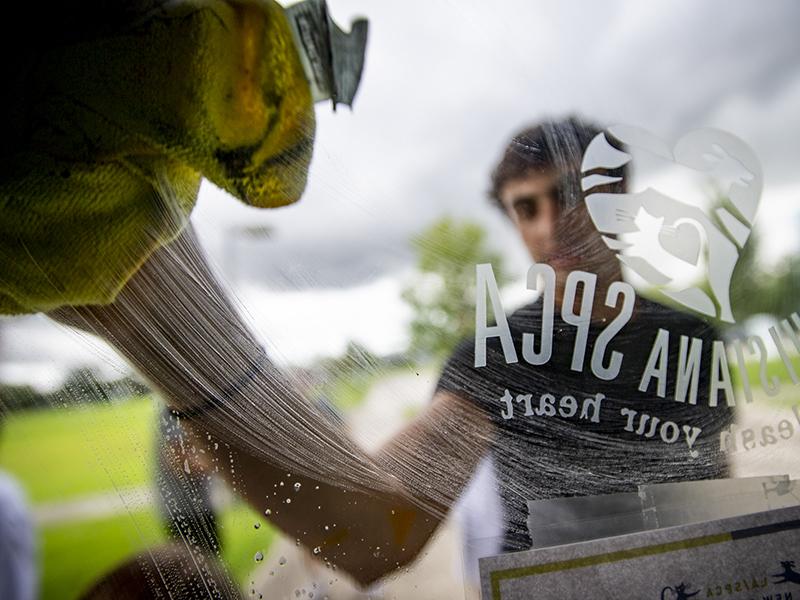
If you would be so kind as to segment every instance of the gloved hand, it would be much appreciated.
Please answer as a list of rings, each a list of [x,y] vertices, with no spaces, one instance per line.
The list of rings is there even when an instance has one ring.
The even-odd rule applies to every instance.
[[[232,0],[112,3],[96,1],[32,8],[41,12],[23,22],[25,45],[2,48],[2,77],[11,86],[2,102],[5,137],[0,152],[0,314],[46,311],[64,305],[110,303],[127,280],[157,247],[173,238],[183,227],[194,204],[202,175],[247,203],[265,208],[296,202],[304,189],[315,127],[311,95],[284,10],[272,0]]]

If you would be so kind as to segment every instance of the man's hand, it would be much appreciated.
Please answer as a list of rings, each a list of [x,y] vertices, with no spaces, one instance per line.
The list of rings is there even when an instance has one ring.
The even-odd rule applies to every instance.
[[[82,3],[63,15],[69,26],[53,22],[60,13],[43,8],[26,26],[32,29],[24,44],[3,53],[2,74],[14,84],[14,93],[5,94],[0,115],[7,132],[0,155],[0,270],[0,314],[48,311],[63,305],[110,303],[127,280],[156,248],[174,238],[186,223],[203,176],[245,202],[262,208],[294,203],[304,190],[314,134],[314,116],[310,92],[283,8],[273,1],[184,0],[161,3],[157,9],[142,12],[154,3]]]

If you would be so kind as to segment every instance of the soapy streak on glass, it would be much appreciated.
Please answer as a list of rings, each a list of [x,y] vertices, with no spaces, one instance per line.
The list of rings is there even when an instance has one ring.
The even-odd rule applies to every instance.
[[[295,480],[303,481],[304,492],[291,499],[291,510],[299,514],[314,510],[325,499],[325,522],[349,523],[350,546],[342,554],[380,546],[400,564],[412,557],[412,549],[423,544],[432,531],[432,524],[446,512],[487,445],[479,428],[470,421],[470,412],[452,415],[448,421],[438,418],[440,430],[424,432],[428,443],[438,448],[439,456],[422,454],[402,436],[374,457],[366,454],[295,391],[297,386],[268,361],[208,271],[198,249],[187,231],[181,239],[158,252],[160,265],[152,260],[136,275],[114,305],[96,310],[85,308],[59,310],[58,319],[98,333],[117,347],[177,409],[220,397],[231,381],[247,376],[253,364],[260,364],[257,374],[235,397],[225,398],[218,408],[205,412],[194,424],[198,443],[210,457],[215,455],[204,439],[207,433],[230,449],[234,461],[217,465],[238,492],[242,494],[261,512],[270,507],[276,523],[290,510],[277,485],[289,472]],[[323,532],[297,528],[285,532],[312,547],[323,546],[322,557],[340,564],[348,562]],[[378,497],[382,523],[361,523],[358,499],[363,492]],[[388,567],[371,560],[376,566],[353,570],[356,577],[368,581],[382,574]],[[417,516],[411,531],[401,520],[417,507],[431,515],[427,524]],[[350,494],[335,496],[336,505],[331,504],[335,489],[350,490]],[[315,487],[327,483],[333,486],[315,492]]]

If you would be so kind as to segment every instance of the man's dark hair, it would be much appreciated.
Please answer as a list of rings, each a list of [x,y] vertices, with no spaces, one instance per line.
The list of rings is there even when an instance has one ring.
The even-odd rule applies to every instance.
[[[509,181],[535,174],[553,171],[559,175],[559,203],[562,210],[572,208],[582,197],[580,185],[580,170],[583,153],[593,138],[603,130],[596,125],[573,115],[562,120],[547,120],[527,128],[515,135],[506,148],[502,158],[491,174],[491,185],[489,196],[492,202],[505,212],[500,197],[501,190]]]

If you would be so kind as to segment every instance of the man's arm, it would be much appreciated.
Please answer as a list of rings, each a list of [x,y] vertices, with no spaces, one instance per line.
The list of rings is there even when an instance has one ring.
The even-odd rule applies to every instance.
[[[295,390],[290,380],[269,362],[211,274],[190,229],[171,244],[153,254],[111,305],[62,309],[50,315],[59,321],[96,333],[115,346],[162,393],[170,406],[193,416],[188,420],[205,452],[250,504],[285,532],[365,585],[415,559],[463,488],[488,445],[493,427],[477,407],[450,393],[438,392],[429,408],[374,456],[366,453]]]
[[[376,490],[370,490],[368,484],[354,489],[330,479],[329,472],[321,475],[289,473],[274,464],[269,458],[247,452],[234,452],[234,485],[257,510],[270,512],[268,518],[290,538],[298,540],[321,558],[342,568],[362,584],[368,584],[413,561],[429,540],[469,479],[485,447],[484,440],[473,434],[487,423],[484,416],[474,414],[477,409],[451,394],[441,393],[436,395],[429,409],[401,432],[375,456],[352,455],[351,460],[374,463],[380,470],[376,475]],[[330,457],[322,455],[319,462],[324,462]],[[308,445],[299,443],[305,452]]]

